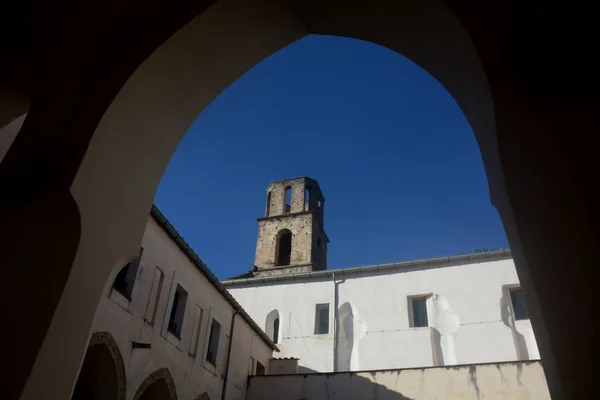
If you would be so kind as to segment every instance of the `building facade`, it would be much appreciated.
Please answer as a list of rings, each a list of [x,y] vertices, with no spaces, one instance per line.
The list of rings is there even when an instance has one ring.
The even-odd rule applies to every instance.
[[[248,375],[267,373],[275,345],[231,296],[179,235],[157,208],[153,206],[142,241],[139,255],[123,267],[115,270],[105,296],[101,301],[94,319],[89,347],[73,395],[73,399],[130,400],[147,399],[202,399],[220,399],[243,400],[245,396]]]
[[[260,219],[255,264],[250,272],[220,283],[156,207],[152,207],[138,255],[116,266],[95,315],[88,348],[73,394],[72,399],[124,400],[181,399],[189,400],[296,399],[318,400],[354,398],[358,399],[495,398],[549,399],[547,385],[510,252],[506,250],[372,266],[326,270],[327,238],[324,228],[324,198],[317,182],[307,177],[272,183],[268,188],[266,215]]]
[[[322,207],[316,207],[320,230],[307,230],[306,215],[302,207],[310,203],[298,197],[303,193],[302,182],[309,182],[316,188],[316,182],[307,178],[272,183],[267,194],[267,219],[259,219],[259,236],[257,248],[257,264],[254,270],[223,282],[230,292],[280,347],[282,357],[298,357],[300,372],[322,372],[409,368],[539,359],[539,353],[510,251],[505,250],[389,264],[331,270],[313,267],[308,259],[292,257],[286,266],[274,261],[283,250],[305,255],[313,254],[314,245],[319,237],[324,237]],[[281,188],[292,188],[292,207],[288,209]],[[292,238],[290,247],[279,239],[288,233]],[[295,260],[306,262],[300,271]]]

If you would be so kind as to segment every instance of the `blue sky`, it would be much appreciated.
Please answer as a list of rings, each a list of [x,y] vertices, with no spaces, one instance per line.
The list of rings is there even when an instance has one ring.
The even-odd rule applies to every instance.
[[[499,216],[490,203],[487,182],[480,154],[472,131],[454,99],[432,76],[401,55],[371,43],[337,37],[311,35],[289,46],[260,63],[223,92],[196,120],[180,144],[163,178],[155,200],[156,204],[203,260],[221,279],[248,271],[253,265],[257,231],[256,219],[264,214],[267,184],[276,180],[305,176],[318,180],[326,200],[325,229],[331,241],[328,250],[329,269],[471,252],[477,248],[495,248],[508,246]]]

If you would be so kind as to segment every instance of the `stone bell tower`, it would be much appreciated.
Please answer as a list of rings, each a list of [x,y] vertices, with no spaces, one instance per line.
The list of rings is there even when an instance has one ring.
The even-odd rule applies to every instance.
[[[258,219],[259,227],[255,259],[255,276],[281,275],[314,271],[326,269],[327,259],[327,246],[329,240],[324,230],[324,199],[317,181],[306,177],[273,182],[267,187],[266,213],[264,217]]]

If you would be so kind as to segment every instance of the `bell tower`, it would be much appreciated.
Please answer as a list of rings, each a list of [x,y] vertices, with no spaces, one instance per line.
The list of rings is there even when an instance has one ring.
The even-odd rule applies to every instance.
[[[258,219],[259,228],[255,259],[255,276],[280,275],[315,271],[326,269],[327,259],[327,246],[329,240],[323,228],[324,216],[324,198],[316,180],[305,177],[286,180],[273,182],[267,187],[266,207],[265,216]]]

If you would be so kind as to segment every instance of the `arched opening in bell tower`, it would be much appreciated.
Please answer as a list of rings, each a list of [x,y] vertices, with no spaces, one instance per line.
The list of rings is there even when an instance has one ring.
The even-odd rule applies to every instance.
[[[292,243],[292,234],[290,230],[284,229],[278,233],[277,239],[276,252],[276,256],[275,258],[276,262],[275,266],[286,266],[290,265],[291,261]]]

